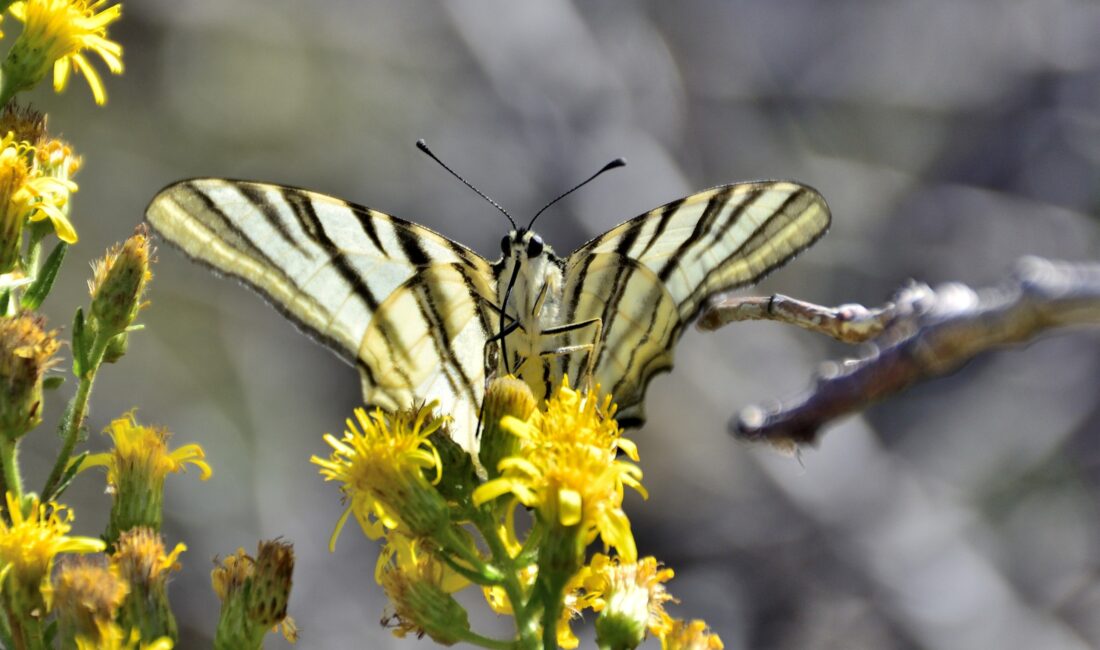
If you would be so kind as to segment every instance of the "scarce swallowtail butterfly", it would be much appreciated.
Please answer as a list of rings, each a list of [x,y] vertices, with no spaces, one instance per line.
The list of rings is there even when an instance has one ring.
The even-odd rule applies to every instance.
[[[829,228],[830,214],[823,197],[812,188],[788,181],[743,182],[716,187],[677,200],[618,225],[561,258],[530,228],[514,228],[502,241],[502,259],[492,263],[466,247],[427,228],[366,207],[307,190],[273,184],[202,177],[172,184],[156,195],[147,209],[147,220],[158,233],[190,257],[255,289],[293,322],[359,369],[366,403],[392,411],[439,399],[442,412],[453,416],[452,435],[469,450],[475,450],[478,413],[488,377],[512,372],[531,386],[537,396],[547,395],[565,372],[575,381],[590,378],[615,396],[621,426],[638,426],[644,421],[643,399],[649,380],[672,366],[674,344],[712,295],[754,283],[816,241]]]

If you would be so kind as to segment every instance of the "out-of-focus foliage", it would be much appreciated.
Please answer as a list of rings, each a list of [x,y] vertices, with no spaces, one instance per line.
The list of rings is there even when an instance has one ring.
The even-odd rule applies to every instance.
[[[346,1],[155,2],[133,3],[114,33],[128,53],[127,75],[111,81],[111,110],[69,120],[81,107],[42,88],[31,95],[89,156],[79,195],[81,244],[70,256],[93,256],[137,223],[150,196],[170,181],[199,174],[252,178],[312,187],[423,223],[494,256],[505,220],[414,149],[417,137],[520,218],[617,155],[631,162],[540,217],[540,233],[561,252],[618,222],[695,189],[739,179],[794,178],[819,188],[834,210],[834,229],[820,243],[760,287],[825,304],[880,301],[905,278],[991,283],[1023,252],[1071,260],[1096,258],[1100,160],[1100,6],[1070,1],[883,3],[865,1],[512,2],[363,3]],[[1098,556],[1100,339],[1094,334],[1065,336],[993,356],[839,426],[800,463],[734,441],[724,433],[727,417],[744,404],[798,390],[816,361],[838,351],[818,338],[774,324],[750,324],[707,335],[688,332],[678,348],[676,371],[651,384],[647,427],[634,435],[653,500],[631,515],[639,548],[677,568],[677,594],[733,648],[1084,648],[1100,646]],[[167,495],[165,529],[197,559],[282,534],[294,542],[298,559],[291,604],[306,648],[406,647],[376,623],[385,601],[371,577],[377,548],[350,535],[329,555],[326,542],[342,507],[307,460],[360,400],[356,373],[297,332],[255,296],[162,248],[144,334],[130,342],[130,373],[104,373],[88,428],[96,432],[137,402],[146,416],[199,443],[222,470],[210,482],[182,481]],[[205,569],[192,563],[172,582],[183,647],[205,647],[216,612]],[[79,303],[85,266],[70,259],[43,310],[61,324],[72,314],[50,309]],[[66,497],[92,531],[107,517],[102,499],[79,481]],[[53,457],[25,449],[28,475]]]

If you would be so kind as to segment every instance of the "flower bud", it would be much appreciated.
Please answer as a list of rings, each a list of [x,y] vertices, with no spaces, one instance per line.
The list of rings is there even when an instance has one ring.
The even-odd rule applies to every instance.
[[[380,565],[375,575],[396,611],[387,623],[394,628],[394,636],[403,637],[410,632],[427,635],[441,645],[452,645],[463,638],[463,634],[470,629],[467,612],[450,593],[462,583],[454,583],[447,567],[417,542],[404,539],[401,535],[391,535],[379,560]]]
[[[94,264],[94,276],[88,285],[92,296],[91,315],[95,320],[102,336],[115,336],[124,332],[135,319],[139,310],[143,306],[142,298],[146,284],[153,277],[150,268],[150,246],[146,228],[142,225],[136,229],[134,234],[120,246],[116,246]]]
[[[12,317],[0,317],[0,434],[11,440],[16,440],[38,425],[42,418],[42,388],[44,372],[54,363],[53,357],[59,346],[54,332],[44,330],[44,318],[25,313]]]
[[[177,625],[167,597],[167,585],[170,574],[181,569],[177,558],[187,547],[178,543],[171,553],[166,554],[163,542],[159,534],[148,528],[136,528],[121,534],[109,562],[129,586],[131,591],[124,600],[117,620],[123,628],[140,630],[141,639],[151,642],[163,636],[167,636],[174,641],[178,639]]]
[[[120,577],[117,570],[100,562],[79,559],[64,562],[54,579],[53,610],[57,614],[63,646],[71,646],[78,635],[101,644],[106,640],[101,638],[102,631],[114,621],[116,614],[129,590],[128,586]]]
[[[291,588],[294,557],[292,545],[278,540],[260,542],[256,559],[252,558],[241,549],[227,558],[213,570],[211,576],[214,589],[222,603],[222,608],[215,639],[215,649],[262,649],[263,638],[271,628],[282,625],[285,637],[292,641],[297,638],[292,619],[287,617],[286,608]]]
[[[45,139],[47,132],[47,115],[28,106],[21,106],[15,102],[10,102],[0,113],[0,136],[8,133],[12,133],[16,142],[26,142],[34,146]]]
[[[531,390],[525,382],[510,375],[492,381],[486,391],[482,420],[482,431],[479,458],[490,479],[500,476],[498,465],[502,459],[515,455],[520,443],[518,438],[501,427],[501,420],[506,416],[511,416],[520,420],[527,420],[538,404]]]
[[[429,435],[429,441],[439,453],[441,471],[439,482],[434,485],[437,492],[445,499],[452,502],[460,502],[466,500],[478,484],[477,470],[470,454],[450,436],[447,426],[445,425]]]

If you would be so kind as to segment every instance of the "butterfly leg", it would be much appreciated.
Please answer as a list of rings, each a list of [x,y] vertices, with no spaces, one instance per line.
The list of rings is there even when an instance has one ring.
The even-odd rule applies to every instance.
[[[602,333],[603,324],[602,319],[597,317],[543,330],[542,334],[546,336],[552,336],[565,334],[586,328],[593,328],[593,335],[590,343],[576,344],[563,346],[542,352],[541,357],[557,357],[570,355],[577,352],[587,352],[584,375],[585,380],[591,382],[594,378],[595,363],[597,359]]]
[[[486,368],[490,368],[491,363],[490,357],[491,345],[499,340],[502,345],[502,355],[506,354],[506,350],[503,346],[504,339],[513,332],[517,330],[523,331],[522,325],[519,320],[513,320],[500,331],[487,339],[484,346],[484,363]],[[510,372],[506,358],[502,358],[501,362],[506,371]]]

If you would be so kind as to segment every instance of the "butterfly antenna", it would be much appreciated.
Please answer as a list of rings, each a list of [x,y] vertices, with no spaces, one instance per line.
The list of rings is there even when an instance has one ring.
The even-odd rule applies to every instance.
[[[603,173],[626,165],[625,159],[620,157],[609,162],[593,175],[552,200],[536,213],[527,226],[527,230],[530,230],[537,218],[546,210],[565,197],[592,181]]]
[[[505,209],[495,201],[479,190],[452,169],[441,160],[432,152],[423,139],[419,139],[416,143],[417,148],[430,157],[452,175],[485,200],[501,212],[508,220],[512,224],[513,230],[517,228],[515,221]]]

